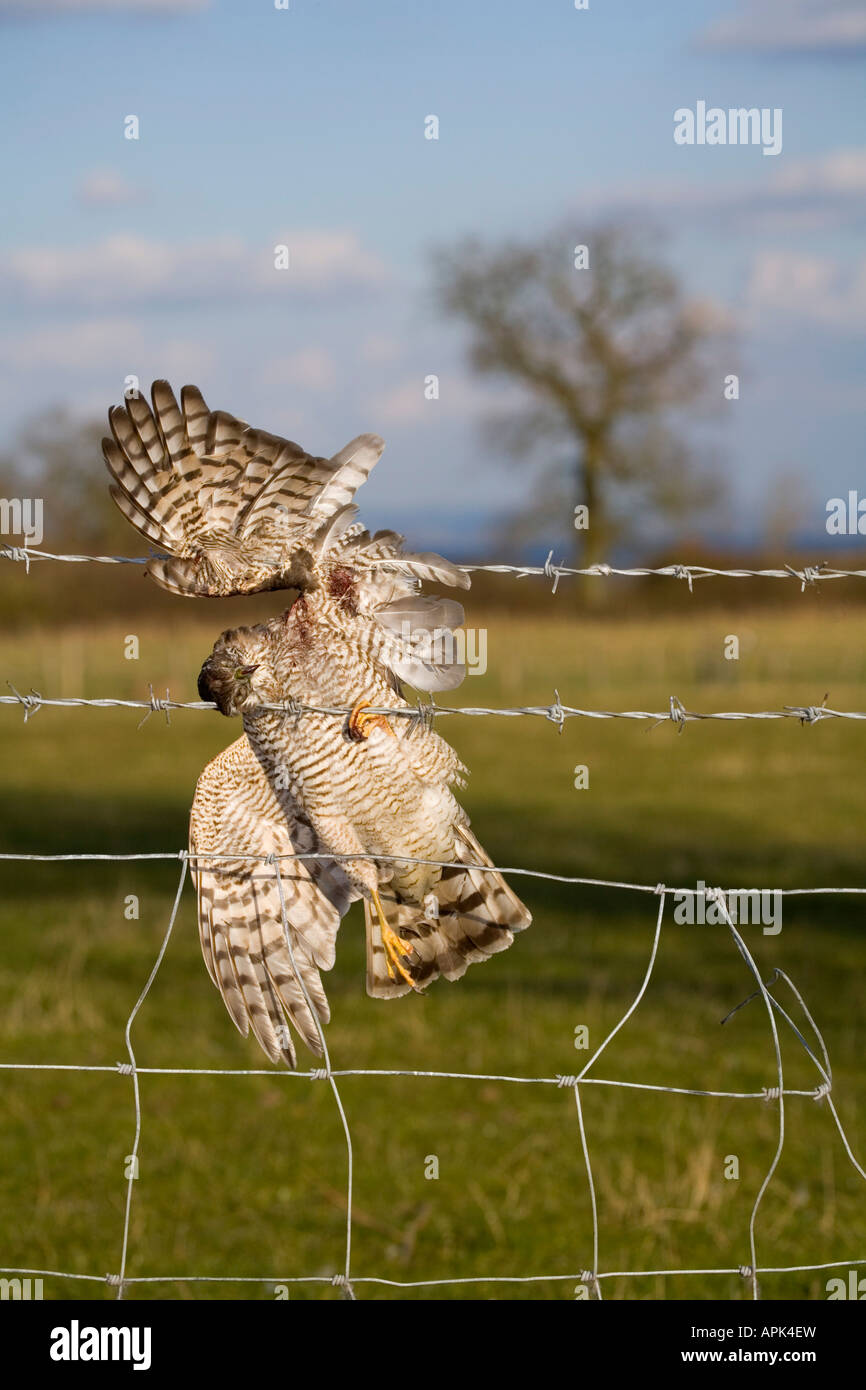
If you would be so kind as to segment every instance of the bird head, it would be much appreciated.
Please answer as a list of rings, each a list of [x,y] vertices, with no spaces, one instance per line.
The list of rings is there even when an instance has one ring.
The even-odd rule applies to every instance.
[[[211,654],[203,664],[198,680],[198,692],[202,701],[214,701],[222,714],[232,716],[265,703],[275,702],[275,696],[265,644],[256,629],[236,629],[225,632],[217,641]]]

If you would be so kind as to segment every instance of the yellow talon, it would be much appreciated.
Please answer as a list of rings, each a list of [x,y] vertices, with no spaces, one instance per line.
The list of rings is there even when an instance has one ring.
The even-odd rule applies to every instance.
[[[348,734],[355,741],[367,740],[373,727],[382,728],[395,738],[394,730],[385,715],[369,714],[370,705],[369,701],[363,699],[356,702],[351,711],[348,720]]]
[[[405,943],[396,931],[388,925],[378,892],[373,889],[373,902],[377,913],[389,977],[395,981],[395,970],[414,991],[421,993],[420,988],[413,979],[405,963],[406,959]]]

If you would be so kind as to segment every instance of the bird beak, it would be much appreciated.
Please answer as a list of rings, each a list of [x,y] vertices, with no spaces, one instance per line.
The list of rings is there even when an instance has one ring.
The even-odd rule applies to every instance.
[[[249,665],[240,668],[241,674],[247,677],[250,676],[258,670],[260,663]]]

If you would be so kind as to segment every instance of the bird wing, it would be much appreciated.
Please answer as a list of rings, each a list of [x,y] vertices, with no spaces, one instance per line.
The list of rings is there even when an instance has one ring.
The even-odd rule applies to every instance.
[[[271,1061],[297,1065],[287,1017],[313,1053],[323,1054],[318,1022],[329,1021],[329,1009],[319,972],[333,966],[337,929],[350,901],[357,897],[336,862],[325,860],[283,860],[279,867],[291,953],[287,945],[275,865],[243,857],[224,860],[203,858],[193,861],[201,945],[207,969],[239,1031],[246,1037],[250,1029]],[[286,855],[314,853],[320,848],[311,825],[287,793],[274,792],[245,735],[207,765],[197,783],[190,819],[190,850],[193,855]]]
[[[331,459],[311,455],[294,442],[252,427],[224,411],[210,411],[197,387],[182,387],[180,405],[167,381],[157,380],[152,386],[152,406],[139,394],[108,411],[112,437],[103,440],[103,454],[113,481],[109,491],[122,512],[146,538],[169,557],[151,559],[147,571],[165,588],[184,595],[245,593],[290,586],[304,575],[291,573],[292,556],[308,547],[336,512],[348,504],[381,455],[384,443],[376,434],[361,434]]]

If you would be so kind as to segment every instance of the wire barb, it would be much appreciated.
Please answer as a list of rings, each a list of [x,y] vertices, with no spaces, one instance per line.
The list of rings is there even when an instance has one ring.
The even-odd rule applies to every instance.
[[[558,690],[554,689],[555,703],[549,707],[547,716],[552,722],[557,724],[560,735],[563,731],[566,713],[561,703]]]
[[[31,692],[27,695],[22,695],[8,679],[7,684],[12,692],[12,697],[0,697],[3,703],[19,703],[24,709],[24,719],[25,725],[29,718],[41,708],[43,703],[41,695],[31,688]]]
[[[152,683],[149,683],[149,708],[138,725],[138,730],[143,726],[154,712],[164,712],[166,720],[166,724],[170,726],[170,710],[172,706],[169,689],[167,687],[164,699],[155,696]]]
[[[552,579],[552,594],[556,594],[559,581],[564,571],[560,566],[552,564],[554,551],[551,549],[544,564],[543,571],[545,575],[548,579]]]

